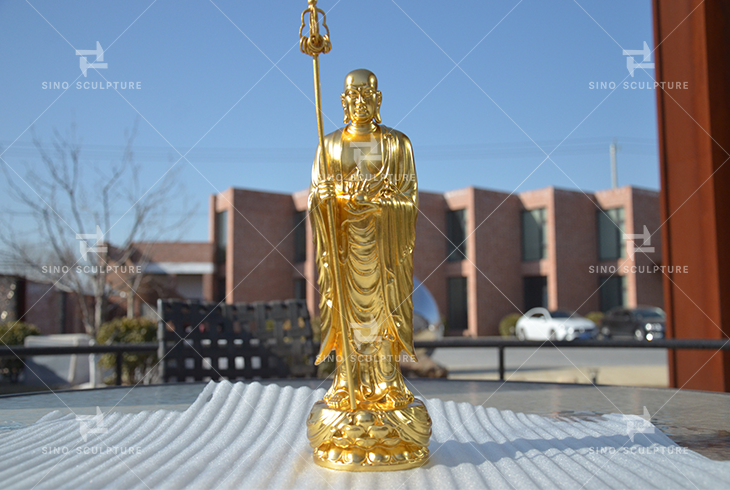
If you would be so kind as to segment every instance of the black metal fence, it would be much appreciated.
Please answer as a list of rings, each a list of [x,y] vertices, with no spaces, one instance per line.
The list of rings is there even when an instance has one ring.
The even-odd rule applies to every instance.
[[[310,319],[306,304],[303,300],[291,300],[267,302],[224,304],[200,301],[159,299],[158,304],[158,328],[160,375],[163,382],[200,381],[225,377],[230,380],[260,378],[311,377],[315,375],[315,353]]]
[[[499,371],[499,379],[504,380],[505,371],[504,352],[507,348],[642,348],[677,350],[730,350],[730,340],[686,339],[659,339],[650,341],[624,340],[587,340],[565,341],[521,341],[514,339],[507,339],[455,337],[434,341],[419,341],[415,343],[416,348],[434,349],[439,348],[494,348],[498,349]],[[123,353],[144,352],[149,353],[158,351],[159,343],[140,343],[138,344],[121,344],[63,347],[44,347],[0,346],[0,358],[25,358],[35,356],[68,355],[75,354],[95,354],[116,353],[116,383],[121,385],[122,359]],[[318,346],[314,343],[315,352]]]

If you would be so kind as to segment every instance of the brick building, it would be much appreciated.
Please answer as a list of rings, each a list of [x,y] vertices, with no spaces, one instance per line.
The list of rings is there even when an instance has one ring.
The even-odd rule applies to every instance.
[[[135,285],[134,277],[109,275],[108,279],[114,289],[124,296],[111,298],[116,304],[124,305],[130,294],[135,298],[134,315],[156,316],[150,309],[156,309],[157,298],[199,299],[213,298],[211,294],[214,277],[214,245],[210,242],[140,242],[133,245],[135,250],[130,263],[143,265],[143,273],[137,290],[133,293],[129,289]]]
[[[643,235],[645,228],[654,234],[660,226],[658,192],[629,187],[587,193],[550,187],[514,194],[469,187],[440,194],[421,191],[414,257],[414,273],[432,293],[451,332],[472,335],[495,335],[502,316],[537,306],[572,309],[582,314],[619,305],[663,305],[661,272],[653,269],[661,264],[660,235]],[[246,302],[298,297],[306,298],[311,312],[317,315],[316,268],[311,226],[306,218],[308,190],[289,195],[232,188],[210,198],[210,251],[212,266],[198,265],[214,272],[199,276],[204,299]]]
[[[110,245],[109,265],[116,266],[144,264],[140,283],[135,282],[136,277],[124,271],[109,273],[107,279],[111,292],[104,316],[106,320],[125,315],[129,309],[128,298],[133,298],[133,314],[156,317],[155,310],[157,298],[173,298],[196,299],[212,298],[204,292],[213,290],[211,286],[214,276],[214,243],[178,242],[142,242],[133,244],[134,250],[130,263],[122,264],[113,260],[116,250]],[[83,323],[83,317],[77,293],[53,279],[44,278],[38,273],[27,276],[0,273],[0,323],[21,320],[37,326],[43,335],[78,333],[86,333]],[[93,316],[94,306],[93,292],[89,289],[84,296],[88,308]],[[138,288],[132,293],[129,288],[134,284]]]
[[[0,275],[0,323],[18,321],[20,318],[23,322],[35,325],[43,335],[63,333],[85,333],[81,318],[76,293],[67,291],[52,283],[45,283],[11,275]],[[94,299],[86,297],[91,305]]]
[[[440,194],[421,191],[414,257],[414,274],[430,289],[451,334],[490,335],[497,334],[499,321],[507,314],[537,306],[572,309],[582,314],[619,305],[662,305],[662,273],[653,269],[661,264],[658,192],[629,187],[599,191],[592,194],[550,187],[514,194],[469,187]],[[308,189],[290,195],[231,188],[209,199],[209,242],[159,242],[134,244],[141,257],[134,257],[134,263],[144,263],[144,279],[134,294],[134,314],[152,315],[158,296],[234,302],[248,302],[305,297],[313,315],[318,315],[315,258],[311,227],[306,217]],[[26,317],[39,325],[45,333],[82,331],[75,308],[65,293],[53,291]],[[52,286],[20,281],[10,292],[11,282],[0,284],[6,303],[2,308],[7,321],[21,316],[26,304]],[[111,281],[116,294],[111,298],[122,315],[126,309],[128,283]],[[43,319],[30,316],[44,312]]]

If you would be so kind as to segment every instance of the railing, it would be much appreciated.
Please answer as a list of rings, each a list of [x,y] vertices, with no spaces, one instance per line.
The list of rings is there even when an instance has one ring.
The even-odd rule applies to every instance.
[[[496,338],[447,337],[441,340],[433,341],[415,341],[415,347],[428,349],[441,348],[481,347],[498,349],[499,371],[499,379],[503,382],[505,375],[504,350],[508,348],[537,348],[541,347],[556,348],[648,348],[678,350],[697,349],[730,350],[730,340],[688,339],[657,339],[650,341],[643,341],[631,339],[623,340],[607,340],[541,341],[521,341],[516,339]]]
[[[82,346],[38,347],[12,346],[0,346],[0,358],[18,358],[22,359],[27,357],[38,356],[73,355],[116,353],[116,385],[121,385],[122,377],[122,362],[124,353],[139,352],[157,352],[159,347],[158,342],[148,342],[150,343],[98,345]]]
[[[499,370],[499,379],[504,380],[505,373],[504,352],[506,348],[536,348],[540,347],[555,348],[644,348],[678,350],[700,349],[705,350],[730,350],[730,340],[686,339],[656,339],[651,341],[625,340],[586,340],[564,341],[521,341],[514,339],[455,337],[434,341],[415,341],[415,347],[428,349],[443,348],[498,348]],[[55,347],[0,346],[0,358],[23,358],[35,356],[94,354],[116,353],[116,384],[120,386],[122,378],[122,357],[124,353],[137,352],[157,352],[159,347],[157,342],[150,343]],[[320,347],[315,345],[315,350]]]

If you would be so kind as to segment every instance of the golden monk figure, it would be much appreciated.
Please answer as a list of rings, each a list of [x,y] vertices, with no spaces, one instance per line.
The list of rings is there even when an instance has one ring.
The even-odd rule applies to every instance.
[[[411,142],[404,134],[381,124],[380,109],[382,97],[376,76],[368,70],[360,69],[347,74],[341,97],[346,127],[325,136],[314,160],[309,208],[316,246],[321,318],[321,349],[317,358],[319,364],[334,350],[336,354],[335,380],[323,399],[315,404],[308,421],[308,435],[318,463],[334,469],[361,470],[401,469],[420,465],[427,461],[431,422],[425,407],[406,387],[399,364],[402,355],[415,360],[413,341],[413,252],[418,204],[417,183]]]
[[[382,98],[374,73],[360,69],[347,74],[342,101],[347,127],[325,136],[325,149],[330,168],[339,167],[342,175],[330,175],[323,164],[320,148],[314,162],[309,207],[316,242],[322,333],[318,364],[334,349],[341,360],[343,356],[340,322],[344,321],[350,332],[351,357],[364,362],[354,362],[351,378],[356,384],[357,405],[366,409],[404,407],[414,399],[405,385],[398,364],[401,351],[414,358],[412,319],[413,264],[412,260],[418,204],[417,184],[411,143],[404,134],[381,125],[379,110]],[[332,278],[329,274],[326,207],[321,205],[324,200],[335,198],[337,203],[337,223],[345,311],[334,312]],[[345,365],[342,361],[337,367],[334,383],[324,398],[332,408],[347,408],[349,404]]]

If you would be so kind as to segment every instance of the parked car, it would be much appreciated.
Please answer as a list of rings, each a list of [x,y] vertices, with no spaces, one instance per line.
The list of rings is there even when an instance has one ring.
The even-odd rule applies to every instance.
[[[549,311],[544,308],[538,307],[528,311],[518,320],[515,329],[515,334],[519,340],[571,340],[593,338],[596,331],[595,323],[573,312],[566,310]]]
[[[617,336],[631,336],[638,340],[651,340],[659,338],[664,338],[666,317],[664,312],[661,308],[648,306],[638,306],[635,308],[615,307],[607,312],[602,321],[600,330],[602,335],[606,338]]]

